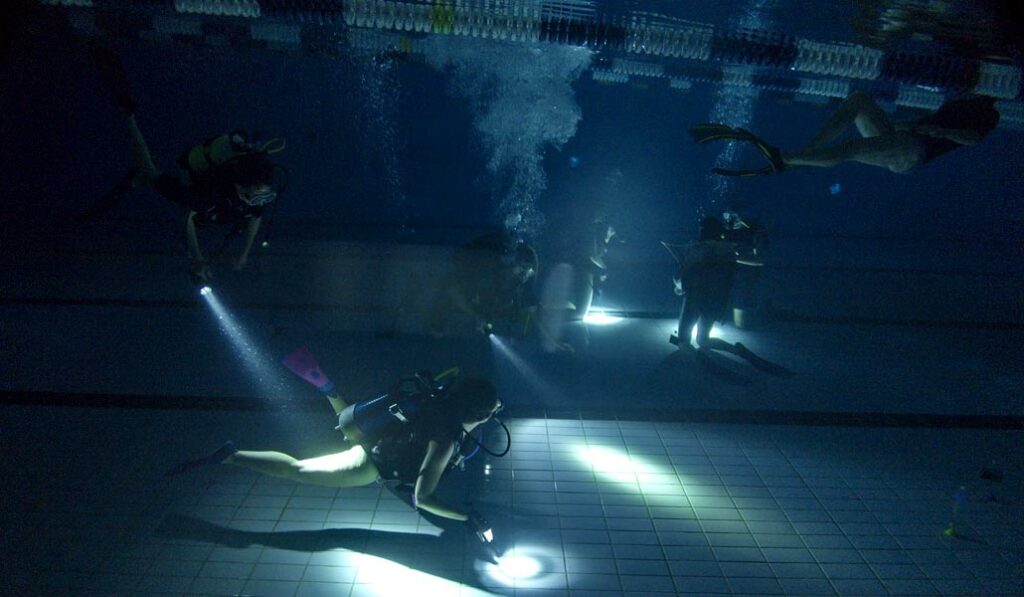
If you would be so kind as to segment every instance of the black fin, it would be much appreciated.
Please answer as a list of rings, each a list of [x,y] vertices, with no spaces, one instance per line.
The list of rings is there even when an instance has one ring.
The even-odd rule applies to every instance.
[[[90,221],[108,212],[116,206],[134,190],[136,174],[136,170],[131,170],[109,191],[100,198],[87,210],[76,216],[76,220],[80,222]]]
[[[745,129],[730,127],[726,125],[713,123],[703,123],[692,128],[688,131],[697,143],[704,143],[719,140],[732,140],[752,143],[768,162],[768,166],[756,169],[735,169],[713,168],[712,172],[719,175],[745,177],[763,175],[781,172],[787,168],[779,150]]]
[[[689,129],[690,134],[696,143],[703,143],[718,140],[733,139],[737,139],[737,131],[731,127],[722,124],[714,123],[702,123]]]
[[[742,343],[736,342],[734,355],[735,354],[748,362],[755,368],[768,374],[779,376],[791,376],[796,374],[794,372],[780,365],[771,362],[757,355],[744,346]]]
[[[131,88],[123,66],[117,55],[108,47],[101,45],[93,45],[92,52],[100,77],[104,84],[112,94],[115,100],[125,113],[129,115],[135,113],[135,105]]]

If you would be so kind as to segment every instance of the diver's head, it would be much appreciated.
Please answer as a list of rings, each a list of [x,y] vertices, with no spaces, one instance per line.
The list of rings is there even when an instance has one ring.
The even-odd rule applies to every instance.
[[[446,393],[446,398],[455,417],[464,425],[476,425],[487,421],[499,411],[503,406],[497,394],[497,390],[491,382],[481,377],[469,376],[462,376],[455,381]]]
[[[276,198],[277,192],[274,182],[277,167],[263,153],[254,153],[241,156],[235,159],[234,170],[234,182],[238,198],[248,205],[256,206],[268,204]]]
[[[700,221],[699,241],[721,240],[725,233],[725,228],[720,219],[713,217],[705,217]]]
[[[536,273],[538,266],[538,259],[535,251],[529,244],[521,243],[516,246],[514,252],[514,256],[511,268],[511,273],[514,278],[521,283],[529,281]]]

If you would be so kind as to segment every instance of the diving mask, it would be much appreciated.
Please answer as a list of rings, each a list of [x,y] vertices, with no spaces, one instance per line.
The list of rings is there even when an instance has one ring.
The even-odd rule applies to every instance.
[[[250,206],[262,206],[270,203],[276,199],[277,191],[272,187],[268,185],[261,185],[250,187],[246,187],[235,185],[239,199]]]

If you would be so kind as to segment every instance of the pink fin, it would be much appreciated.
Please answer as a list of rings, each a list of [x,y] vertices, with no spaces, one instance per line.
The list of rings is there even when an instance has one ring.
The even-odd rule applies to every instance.
[[[332,385],[331,381],[321,369],[312,354],[304,347],[300,347],[282,359],[283,364],[291,371],[317,388],[322,388]]]

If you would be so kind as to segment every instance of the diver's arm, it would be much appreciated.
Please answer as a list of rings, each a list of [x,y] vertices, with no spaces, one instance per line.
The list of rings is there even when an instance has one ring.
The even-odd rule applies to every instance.
[[[413,495],[414,506],[441,517],[459,521],[465,521],[469,519],[469,515],[446,504],[434,495],[434,493],[454,451],[454,443],[442,444],[434,440],[430,440],[417,478]]]
[[[937,139],[943,139],[950,140],[961,145],[974,145],[980,142],[984,135],[973,129],[953,129],[940,127],[929,124],[922,124],[914,127],[913,132]]]
[[[451,300],[452,304],[456,306],[458,310],[466,314],[474,316],[479,316],[471,304],[462,290],[462,289],[457,286],[450,286],[447,292]]]
[[[448,293],[451,303],[461,312],[474,318],[475,324],[479,332],[485,332],[489,323],[486,317],[477,310],[466,296],[462,289],[456,286],[448,288]]]
[[[977,131],[970,129],[938,129],[930,135],[932,136],[951,140],[961,145],[974,145],[980,142],[984,136]]]
[[[194,219],[196,215],[196,211],[189,211],[186,220],[186,234],[189,254],[196,268],[205,267],[205,262],[198,240]]]
[[[247,226],[243,249],[235,263],[235,269],[239,270],[245,267],[248,257],[256,236],[260,227],[261,221],[261,217],[256,217],[247,219]]]
[[[689,245],[679,260],[679,265],[673,277],[673,281],[676,295],[684,295],[684,281],[691,277],[693,268],[701,262],[701,257],[704,247],[698,242]]]

